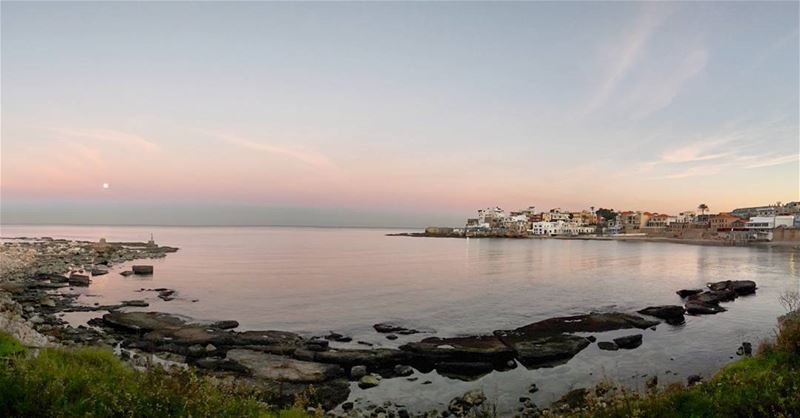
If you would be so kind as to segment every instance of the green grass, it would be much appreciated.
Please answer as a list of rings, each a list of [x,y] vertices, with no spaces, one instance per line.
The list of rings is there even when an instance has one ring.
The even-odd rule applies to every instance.
[[[0,358],[4,358],[8,357],[24,352],[24,347],[15,339],[9,335],[3,332],[0,332]]]
[[[42,349],[37,356],[20,354],[13,348],[19,345],[7,336],[1,336],[0,347],[9,347],[18,354],[0,364],[0,417],[109,417],[113,416],[144,417],[276,417],[284,418],[307,417],[306,413],[300,408],[277,411],[271,409],[251,394],[231,388],[226,389],[188,371],[168,372],[156,368],[143,372],[136,371],[115,357],[109,350],[96,348],[66,349]]]

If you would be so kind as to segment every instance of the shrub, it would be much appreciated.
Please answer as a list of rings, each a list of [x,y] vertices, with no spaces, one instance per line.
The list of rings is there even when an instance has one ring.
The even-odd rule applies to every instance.
[[[15,355],[23,352],[24,348],[18,341],[6,333],[0,332],[0,358],[3,358]]]
[[[20,356],[10,359],[7,367],[0,369],[0,417],[30,417],[37,416],[60,417],[85,416],[177,417],[184,416],[207,417],[302,417],[306,414],[300,409],[274,411],[250,394],[231,388],[224,388],[190,371],[165,371],[156,367],[140,373],[119,360],[109,350],[96,348],[75,349],[42,349],[37,356]]]

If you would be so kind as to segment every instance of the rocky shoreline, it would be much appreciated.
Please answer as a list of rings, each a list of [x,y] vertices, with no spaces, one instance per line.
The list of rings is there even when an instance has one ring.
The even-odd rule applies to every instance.
[[[686,304],[644,307],[637,312],[591,312],[581,315],[551,318],[485,335],[473,335],[445,338],[429,336],[396,348],[339,348],[331,343],[352,341],[351,337],[335,333],[314,337],[304,337],[296,333],[276,330],[237,331],[238,321],[199,322],[179,315],[134,310],[148,306],[143,300],[129,300],[117,305],[91,306],[75,305],[75,294],[60,291],[71,286],[89,286],[96,277],[108,274],[154,274],[153,267],[144,263],[124,272],[112,269],[119,264],[135,260],[163,257],[178,249],[147,243],[98,243],[25,238],[3,242],[3,267],[0,285],[0,328],[26,338],[23,343],[34,346],[53,344],[103,345],[114,347],[121,356],[137,364],[156,358],[174,364],[193,367],[220,380],[253,387],[275,404],[291,404],[298,397],[304,397],[310,405],[319,405],[332,416],[412,416],[404,405],[354,404],[348,401],[352,382],[364,389],[379,386],[382,379],[418,379],[414,374],[435,371],[444,377],[470,382],[494,371],[505,371],[521,366],[532,369],[564,364],[593,343],[603,350],[633,350],[643,342],[642,330],[656,327],[663,321],[670,325],[682,325],[685,315],[707,315],[726,311],[720,304],[757,291],[753,281],[728,281],[709,283],[706,289],[684,289],[677,292]],[[420,416],[466,416],[483,407],[486,397],[479,391],[471,391],[450,401],[446,410],[416,413]],[[72,327],[55,314],[75,311],[95,311],[108,312],[84,325]],[[389,323],[376,323],[373,329],[391,339],[397,335],[416,335],[420,331]],[[518,416],[538,416],[542,411],[528,398],[519,398]],[[605,342],[602,332],[630,329],[630,334]],[[160,299],[169,300],[176,291],[170,289],[141,289],[158,292]]]

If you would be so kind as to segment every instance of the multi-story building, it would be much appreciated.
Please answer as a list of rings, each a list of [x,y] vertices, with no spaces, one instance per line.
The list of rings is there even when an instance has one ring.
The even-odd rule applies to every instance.
[[[685,211],[679,213],[676,218],[676,222],[685,223],[689,223],[694,221],[696,216],[696,213],[692,211]]]
[[[768,216],[762,217],[753,217],[746,223],[745,227],[750,230],[771,230],[775,228],[782,227],[790,228],[794,226],[794,216]]]
[[[747,222],[738,217],[727,213],[720,213],[716,215],[710,215],[709,219],[709,223],[711,230],[720,231],[727,231],[736,228],[742,228]]]
[[[647,222],[653,214],[649,212],[634,211],[626,211],[619,213],[618,218],[622,233],[634,233],[641,232],[641,229],[646,226]]]
[[[729,213],[738,217],[748,219],[752,217],[763,217],[776,216],[778,207],[775,205],[769,205],[767,206],[752,207],[740,208],[735,209]]]

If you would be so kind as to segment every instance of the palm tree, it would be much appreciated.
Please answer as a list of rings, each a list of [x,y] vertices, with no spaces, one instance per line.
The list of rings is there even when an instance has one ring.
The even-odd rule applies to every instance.
[[[705,203],[701,203],[698,207],[698,211],[699,209],[701,212],[701,214],[705,214],[705,213],[709,208]]]

